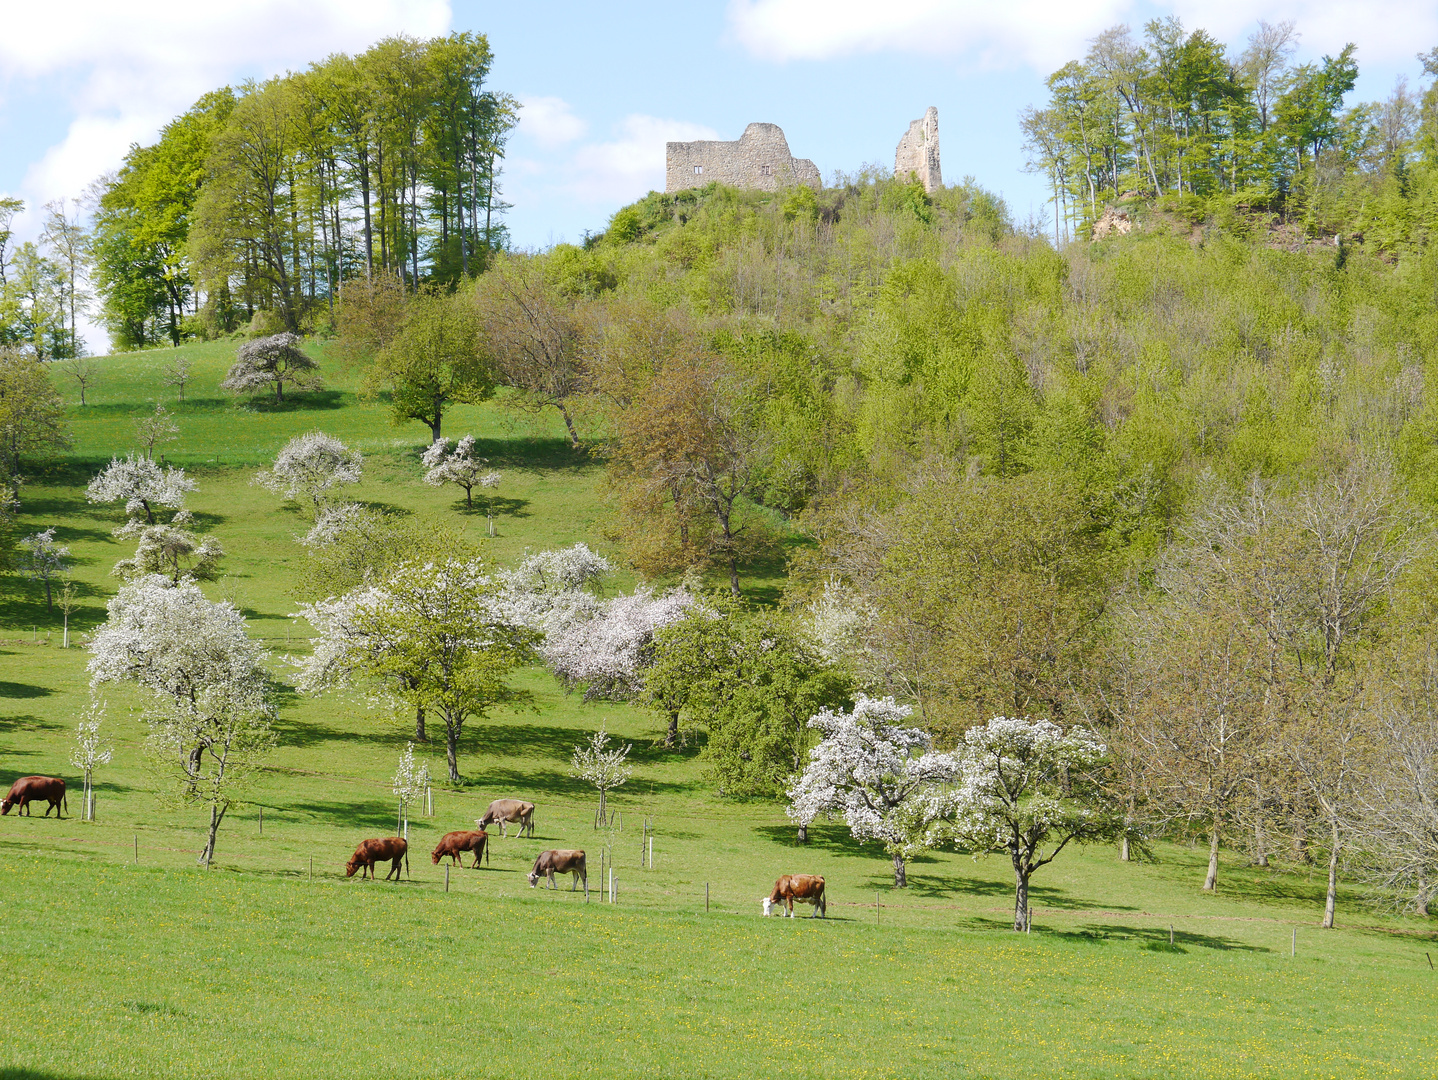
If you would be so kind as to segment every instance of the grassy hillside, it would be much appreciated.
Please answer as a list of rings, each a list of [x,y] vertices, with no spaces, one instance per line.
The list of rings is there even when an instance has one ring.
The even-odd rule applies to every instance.
[[[1157,862],[1121,864],[1107,847],[1068,852],[1036,876],[1034,933],[1008,933],[1013,879],[1005,863],[937,852],[914,861],[908,890],[896,894],[883,852],[854,844],[841,825],[817,825],[802,849],[778,806],[722,801],[702,781],[695,747],[664,751],[656,718],[626,706],[584,704],[536,670],[525,675],[536,709],[476,724],[460,750],[464,785],[435,788],[435,816],[411,821],[411,872],[401,884],[343,879],[343,863],[358,840],[395,829],[389,779],[410,730],[354,697],[283,698],[279,748],[248,805],[225,821],[213,870],[196,869],[200,816],[160,811],[141,763],[137,696],[108,692],[115,761],[97,774],[99,822],[56,820],[0,818],[0,956],[13,974],[0,1077],[506,1075],[547,1067],[597,1075],[749,1076],[779,1070],[801,1076],[1426,1076],[1437,1047],[1429,1025],[1438,984],[1425,956],[1434,949],[1430,921],[1374,915],[1345,891],[1337,930],[1320,932],[1322,879],[1225,862],[1216,897],[1199,892],[1206,852],[1162,844]],[[216,388],[233,346],[191,346],[200,375],[178,412],[182,438],[165,451],[201,484],[191,506],[229,550],[224,579],[205,589],[235,599],[276,656],[302,647],[305,627],[290,620],[303,519],[248,479],[290,435],[319,427],[361,447],[369,457],[360,498],[462,526],[498,564],[534,549],[597,539],[604,503],[599,468],[568,450],[551,418],[523,419],[494,404],[455,411],[446,431],[479,435],[505,479],[495,493],[497,537],[455,497],[419,483],[422,427],[391,428],[382,404],[359,402],[344,377],[279,409],[238,410]],[[130,549],[108,535],[121,511],[85,503],[82,486],[107,458],[129,446],[132,421],[161,396],[157,353],[102,359],[102,384],[74,414],[75,451],[33,472],[23,492],[22,531],[54,526],[79,559],[80,631],[96,624],[116,584],[108,568]],[[67,754],[87,686],[83,649],[66,650],[35,586],[5,578],[0,623],[0,784],[30,772],[74,776]],[[440,833],[467,826],[497,795],[523,795],[539,803],[536,838],[497,840],[491,867],[445,873],[425,857]],[[570,749],[601,723],[634,746],[635,778],[613,798],[622,815],[612,834],[593,830],[593,798],[567,772]],[[759,921],[759,898],[781,872],[824,873],[832,897],[828,923]],[[592,895],[531,892],[522,876],[537,850],[572,846],[590,851]],[[607,841],[621,878],[619,907],[600,904],[599,854]],[[639,866],[646,817],[655,835],[656,868]],[[441,776],[442,747],[430,745],[431,772]]]

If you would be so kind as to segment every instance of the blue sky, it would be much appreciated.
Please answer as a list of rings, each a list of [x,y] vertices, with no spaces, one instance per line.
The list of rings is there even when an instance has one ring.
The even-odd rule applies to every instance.
[[[1438,45],[1438,0],[1215,0],[1179,4],[1136,0],[983,0],[760,0],[502,3],[474,0],[56,0],[44,5],[12,6],[0,42],[0,189],[37,208],[48,199],[79,196],[96,177],[118,165],[129,143],[151,141],[160,126],[214,86],[300,67],[333,51],[359,51],[389,32],[428,36],[453,29],[487,32],[496,56],[492,83],[526,103],[511,144],[504,182],[514,242],[538,248],[602,228],[612,211],[663,183],[663,143],[670,138],[736,138],[750,120],[779,123],[796,155],[813,159],[825,177],[872,162],[890,165],[899,135],[930,105],[938,106],[945,179],[971,177],[1007,198],[1017,219],[1045,211],[1042,183],[1024,172],[1016,118],[1020,108],[1044,100],[1043,76],[1083,52],[1090,37],[1108,26],[1173,14],[1240,50],[1259,20],[1295,19],[1302,36],[1297,60],[1313,59],[1355,41],[1362,73],[1356,99],[1386,97],[1399,74],[1419,83],[1417,52]],[[38,213],[16,223],[22,239],[38,231]]]

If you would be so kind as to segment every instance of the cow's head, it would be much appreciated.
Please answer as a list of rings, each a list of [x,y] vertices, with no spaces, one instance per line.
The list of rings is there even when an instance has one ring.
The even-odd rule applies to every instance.
[[[353,858],[346,863],[346,877],[352,877],[359,867],[359,861]]]
[[[432,864],[437,865],[440,861],[441,857],[440,850],[436,849],[432,854]]]
[[[532,888],[536,887],[537,883],[541,876],[540,872],[536,870],[532,870],[528,875],[528,881]]]
[[[487,811],[485,815],[480,819],[476,819],[476,825],[481,831],[488,825],[498,820],[496,816]]]
[[[7,815],[13,806],[20,801],[7,793],[0,805],[0,815]]]
[[[763,913],[763,917],[770,917],[773,909],[773,900],[769,896],[762,899]]]

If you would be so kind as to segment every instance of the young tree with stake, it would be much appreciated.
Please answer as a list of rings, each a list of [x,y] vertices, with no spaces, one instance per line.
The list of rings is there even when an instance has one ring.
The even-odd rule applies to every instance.
[[[83,773],[82,820],[94,820],[93,770],[111,761],[113,749],[109,742],[101,737],[100,729],[105,713],[105,704],[92,694],[90,701],[77,725],[76,742],[70,758],[71,764]]]
[[[397,771],[392,783],[392,790],[398,800],[397,835],[407,836],[407,806],[413,802],[422,799],[430,781],[428,766],[422,762],[417,764],[414,758],[413,742],[407,742],[405,750],[401,754]]]
[[[610,748],[608,732],[602,727],[590,737],[589,746],[575,746],[571,760],[571,774],[595,786],[599,793],[599,815],[601,819],[605,818],[607,792],[625,784],[632,775],[633,769],[625,763],[633,744]]]
[[[179,434],[179,426],[162,403],[156,403],[154,414],[139,418],[134,424],[136,442],[144,448],[146,458],[153,460],[157,446],[175,441]]]

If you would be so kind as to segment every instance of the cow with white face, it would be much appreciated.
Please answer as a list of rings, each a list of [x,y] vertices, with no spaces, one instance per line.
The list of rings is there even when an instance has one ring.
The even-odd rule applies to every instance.
[[[812,904],[815,910],[811,917],[826,917],[825,878],[817,875],[783,875],[778,879],[770,896],[762,898],[763,914],[766,918],[773,913],[777,904],[781,918],[787,912],[788,917],[794,918],[793,908],[795,900]]]
[[[533,889],[542,877],[547,879],[550,889],[557,888],[555,875],[568,872],[574,876],[571,891],[576,891],[582,880],[587,891],[586,856],[584,850],[550,850],[541,853],[536,859],[527,880]]]

